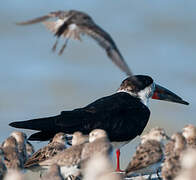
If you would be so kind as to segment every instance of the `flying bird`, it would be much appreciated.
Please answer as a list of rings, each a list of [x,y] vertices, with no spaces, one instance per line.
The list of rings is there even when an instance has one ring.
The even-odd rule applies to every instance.
[[[80,131],[84,134],[88,134],[94,129],[104,129],[107,133],[110,141],[116,144],[117,152],[119,152],[119,148],[126,144],[137,136],[141,134],[146,126],[150,116],[150,111],[148,107],[148,103],[150,98],[163,100],[188,105],[189,103],[185,101],[181,98],[172,92],[165,88],[155,83],[150,76],[142,75],[138,75],[134,76],[131,76],[127,78],[121,83],[120,87],[115,94],[101,98],[90,104],[82,108],[75,109],[71,111],[64,111],[60,113],[62,114],[56,116],[37,119],[25,121],[15,122],[10,123],[10,126],[20,128],[37,130],[40,131],[30,136],[29,140],[37,140],[41,141],[48,140],[55,134],[58,132],[64,132],[68,134],[72,134],[76,131]],[[118,154],[117,159],[119,159],[119,153]],[[119,171],[119,168],[116,170]]]
[[[129,76],[133,74],[132,73],[120,52],[117,46],[112,38],[108,33],[95,23],[93,19],[87,14],[83,12],[74,10],[71,10],[67,11],[60,11],[52,12],[44,16],[33,19],[28,21],[17,23],[19,25],[26,25],[33,24],[41,22],[57,37],[57,39],[52,49],[54,51],[55,51],[58,43],[59,38],[61,37],[65,38],[65,42],[59,52],[59,55],[61,55],[67,45],[68,41],[72,38],[76,40],[81,40],[80,34],[81,35],[87,35],[94,39],[106,52],[109,58],[124,72]],[[56,20],[50,21],[46,21],[52,18]]]

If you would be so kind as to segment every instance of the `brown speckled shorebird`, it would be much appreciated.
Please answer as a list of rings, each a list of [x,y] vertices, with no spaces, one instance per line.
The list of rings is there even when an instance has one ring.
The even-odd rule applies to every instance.
[[[83,180],[123,180],[122,174],[116,173],[113,172],[113,167],[111,161],[108,156],[100,154],[95,154],[97,155],[93,155],[87,163],[87,165],[85,167],[83,172],[84,176]]]
[[[4,163],[4,153],[2,148],[0,148],[0,179],[3,179],[4,176],[7,170],[7,169]]]
[[[135,153],[133,156],[131,161],[128,165],[125,171],[126,175],[126,176],[130,176],[132,174],[144,175],[149,174],[151,177],[151,174],[157,173],[160,167],[164,156],[163,151],[164,146],[163,141],[164,139],[168,139],[168,137],[165,132],[164,129],[160,128],[152,128],[149,133],[146,134],[141,137],[142,140],[141,143],[137,148]]]
[[[81,40],[80,35],[87,35],[94,39],[103,48],[104,48],[109,58],[124,72],[128,75],[132,75],[131,71],[126,63],[124,59],[110,35],[95,23],[91,17],[87,14],[83,12],[74,10],[69,10],[71,11],[60,11],[52,12],[44,16],[33,19],[25,22],[17,23],[19,25],[27,25],[36,23],[43,22],[48,29],[57,37],[57,40],[52,49],[53,49],[54,52],[58,43],[58,39],[63,36],[66,40],[59,52],[59,54],[62,54],[64,50],[67,45],[69,39],[72,38],[77,40]],[[51,18],[56,18],[56,20],[54,21],[46,21]]]
[[[165,146],[165,158],[162,169],[162,174],[163,180],[172,180],[177,176],[181,169],[180,160],[182,154],[186,148],[186,141],[182,134],[183,133],[174,133],[171,138],[170,142]]]
[[[64,180],[62,175],[61,174],[60,168],[57,164],[53,164],[49,169],[47,173],[40,179],[45,180]]]
[[[180,172],[176,178],[174,179],[177,180],[195,180],[196,174],[196,150],[191,148],[189,148],[182,154],[181,161],[181,167],[182,167]]]
[[[16,139],[13,137],[11,136],[7,138],[2,144],[2,150],[3,148],[5,158],[4,161],[7,168],[8,169],[22,169],[23,167],[22,158],[19,153],[18,151],[18,147]]]
[[[66,178],[71,176],[72,177],[77,177],[81,175],[81,171],[79,167],[83,162],[87,160],[94,154],[98,153],[102,153],[106,154],[109,150],[111,146],[107,138],[107,135],[104,130],[93,130],[89,135],[89,143],[85,143],[77,145],[72,146],[69,148],[59,153],[55,156],[47,160],[40,163],[38,164],[43,167],[48,167],[55,163],[56,164],[60,166],[62,175]]]
[[[101,129],[96,129],[92,131],[91,131],[89,135],[89,143],[84,144],[83,150],[82,151],[81,158],[82,160],[86,160],[90,158],[91,156],[99,153],[102,154],[106,155],[110,155],[111,152],[112,154],[112,145],[109,140],[107,135],[106,131],[105,131]]]
[[[66,149],[66,134],[61,132],[59,133],[57,133],[49,144],[44,147],[40,149],[36,152],[29,158],[25,164],[25,168],[33,167],[41,162],[46,160],[52,157],[58,153]]]
[[[26,147],[27,159],[28,159],[34,154],[35,150],[32,144],[28,141],[27,140]]]
[[[21,171],[15,169],[11,169],[9,170],[8,170],[7,174],[5,176],[4,180],[25,180],[24,176]]]
[[[27,137],[25,133],[19,131],[15,131],[11,133],[11,136],[15,138],[17,143],[18,151],[21,158],[23,164],[26,162],[27,158],[26,147]]]
[[[86,143],[88,142],[89,138],[87,135],[83,135],[81,132],[77,131],[78,132],[73,133],[72,140],[72,146],[81,144]]]
[[[182,133],[185,138],[187,142],[187,146],[190,148],[192,148],[196,149],[196,127],[194,125],[190,124],[188,125],[187,125],[183,128]]]

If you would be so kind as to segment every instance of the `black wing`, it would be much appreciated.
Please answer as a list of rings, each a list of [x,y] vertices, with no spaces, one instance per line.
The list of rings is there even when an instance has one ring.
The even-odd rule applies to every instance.
[[[34,136],[30,137],[31,140],[44,140],[40,137],[45,137],[45,141],[46,140],[50,139],[49,133],[53,137],[55,133],[60,132],[64,132],[70,134],[74,133],[76,131],[80,131],[84,134],[88,134],[92,130],[98,128],[106,130],[111,141],[123,141],[130,140],[141,134],[147,123],[150,115],[149,109],[139,101],[139,99],[133,97],[126,93],[116,93],[116,94],[99,99],[96,101],[83,108],[72,110],[74,111],[63,111],[60,115],[52,117],[38,119],[11,123],[10,126],[27,129],[39,130],[40,132]],[[45,133],[48,135],[48,139],[46,137]]]

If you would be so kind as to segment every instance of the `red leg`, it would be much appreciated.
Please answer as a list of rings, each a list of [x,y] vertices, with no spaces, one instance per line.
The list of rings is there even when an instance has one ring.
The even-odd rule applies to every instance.
[[[120,167],[120,149],[117,149],[116,151],[117,163],[116,170],[114,171],[119,172],[125,172],[121,170]]]

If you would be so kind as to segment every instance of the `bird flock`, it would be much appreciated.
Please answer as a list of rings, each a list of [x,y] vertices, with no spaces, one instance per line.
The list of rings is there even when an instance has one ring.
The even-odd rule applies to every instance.
[[[132,179],[140,177],[140,179],[150,179],[152,175],[164,180],[193,180],[196,176],[196,127],[190,124],[184,127],[181,132],[177,132],[170,136],[168,136],[164,129],[156,127],[151,129],[149,132],[141,136],[139,144],[129,163],[124,171],[120,173],[115,173],[112,164],[112,159],[113,145],[109,140],[106,132],[101,129],[96,129],[90,132],[88,136],[84,135],[80,132],[75,132],[71,141],[65,133],[57,133],[49,143],[35,152],[34,147],[28,142],[27,137],[24,132],[15,131],[6,139],[5,139],[0,148],[0,179],[10,180],[14,177],[19,177],[15,179],[25,179],[25,173],[29,171],[37,171],[40,175],[40,179],[46,180],[81,179],[87,180],[91,179],[98,180],[113,180]]]
[[[112,180],[133,179],[136,177],[142,179],[146,178],[151,179],[154,174],[157,178],[167,180],[193,180],[196,176],[196,127],[192,125],[188,125],[183,128],[181,132],[174,133],[170,138],[163,128],[153,128],[147,133],[141,136],[141,141],[126,168],[122,172],[118,166],[118,172],[115,172],[112,163],[112,154],[115,148],[114,143],[116,140],[125,144],[142,133],[150,117],[150,112],[147,107],[149,98],[169,101],[188,105],[189,103],[170,91],[155,83],[151,77],[140,75],[134,76],[124,59],[112,37],[98,25],[94,21],[89,15],[83,12],[75,10],[58,11],[27,21],[17,23],[17,25],[28,25],[42,22],[57,38],[52,48],[53,52],[58,49],[59,38],[64,38],[65,42],[60,49],[58,54],[61,55],[66,47],[71,38],[81,41],[81,35],[87,35],[95,40],[105,51],[108,57],[129,77],[123,81],[116,94],[106,97],[100,99],[83,108],[62,112],[61,115],[49,118],[9,123],[13,127],[39,130],[39,132],[30,137],[30,140],[50,140],[48,144],[36,151],[32,145],[24,132],[15,131],[0,145],[0,179],[11,180],[24,180],[28,171],[39,173],[39,179],[46,180],[83,180]],[[67,133],[63,130],[70,131],[71,133]],[[119,149],[116,155],[120,155]],[[82,133],[76,129],[81,129]]]

